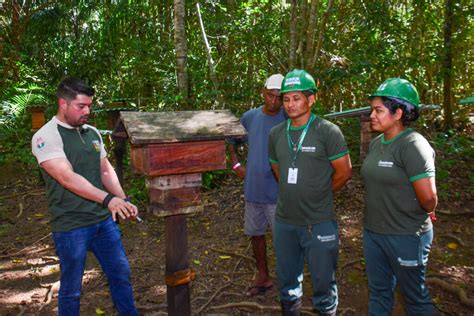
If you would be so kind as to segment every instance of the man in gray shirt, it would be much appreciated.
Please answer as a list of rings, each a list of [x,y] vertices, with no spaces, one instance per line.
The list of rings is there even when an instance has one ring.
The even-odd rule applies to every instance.
[[[245,180],[244,188],[245,200],[245,233],[252,237],[252,245],[258,272],[257,276],[244,294],[250,297],[258,294],[262,294],[274,286],[269,276],[266,254],[266,243],[265,232],[268,226],[273,228],[278,190],[278,186],[271,169],[268,158],[268,137],[271,129],[287,118],[281,105],[280,89],[283,78],[282,74],[275,74],[268,78],[262,91],[264,99],[264,105],[245,112],[241,119],[242,124],[246,129],[249,135],[245,141],[248,145],[247,164],[245,168],[238,160],[234,144],[229,144],[229,148],[233,171],[241,178]]]

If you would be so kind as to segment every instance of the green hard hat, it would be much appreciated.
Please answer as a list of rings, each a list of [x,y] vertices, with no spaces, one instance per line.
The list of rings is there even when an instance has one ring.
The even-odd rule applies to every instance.
[[[378,96],[381,97],[390,97],[400,99],[407,102],[411,104],[417,108],[419,107],[419,96],[417,91],[415,87],[408,81],[404,79],[398,78],[389,78],[377,88],[377,90],[371,95],[368,97],[371,99]]]
[[[304,70],[294,69],[286,74],[283,80],[280,92],[282,94],[287,92],[302,91],[310,90],[316,93],[317,89],[314,78],[310,74]]]

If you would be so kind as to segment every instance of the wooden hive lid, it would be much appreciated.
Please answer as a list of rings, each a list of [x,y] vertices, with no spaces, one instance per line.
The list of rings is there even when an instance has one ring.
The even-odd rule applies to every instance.
[[[120,118],[130,139],[131,145],[138,145],[181,142],[193,141],[216,140],[235,137],[238,138],[247,134],[244,128],[240,123],[240,120],[236,117],[228,110],[219,110],[217,111],[185,111],[163,112],[120,112]]]

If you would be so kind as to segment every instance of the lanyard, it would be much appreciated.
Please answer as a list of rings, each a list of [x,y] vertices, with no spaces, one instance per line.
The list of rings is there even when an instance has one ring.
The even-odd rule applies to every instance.
[[[290,152],[290,155],[293,154],[292,167],[295,167],[295,163],[297,156],[298,153],[301,149],[304,139],[311,124],[315,119],[316,118],[314,114],[311,114],[311,115],[300,137],[297,145],[296,150],[294,150],[291,143],[292,143],[290,136],[290,129],[291,121],[292,120],[288,119],[287,124],[287,136],[288,144]]]

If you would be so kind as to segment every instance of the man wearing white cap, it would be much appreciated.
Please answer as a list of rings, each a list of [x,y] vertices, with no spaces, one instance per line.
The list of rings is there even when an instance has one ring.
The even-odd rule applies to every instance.
[[[233,170],[240,178],[245,179],[244,185],[245,203],[245,233],[252,237],[252,243],[258,274],[256,278],[248,288],[244,294],[249,297],[263,293],[272,288],[273,284],[269,276],[267,261],[265,232],[269,226],[273,229],[278,191],[278,186],[271,169],[268,158],[268,140],[270,131],[273,127],[286,120],[286,115],[282,107],[280,92],[281,84],[284,77],[280,74],[274,74],[267,79],[262,90],[262,95],[264,99],[264,105],[245,112],[241,119],[242,125],[246,128],[248,135],[244,142],[248,143],[248,151],[246,168],[239,162],[234,144],[229,144],[230,156]]]

